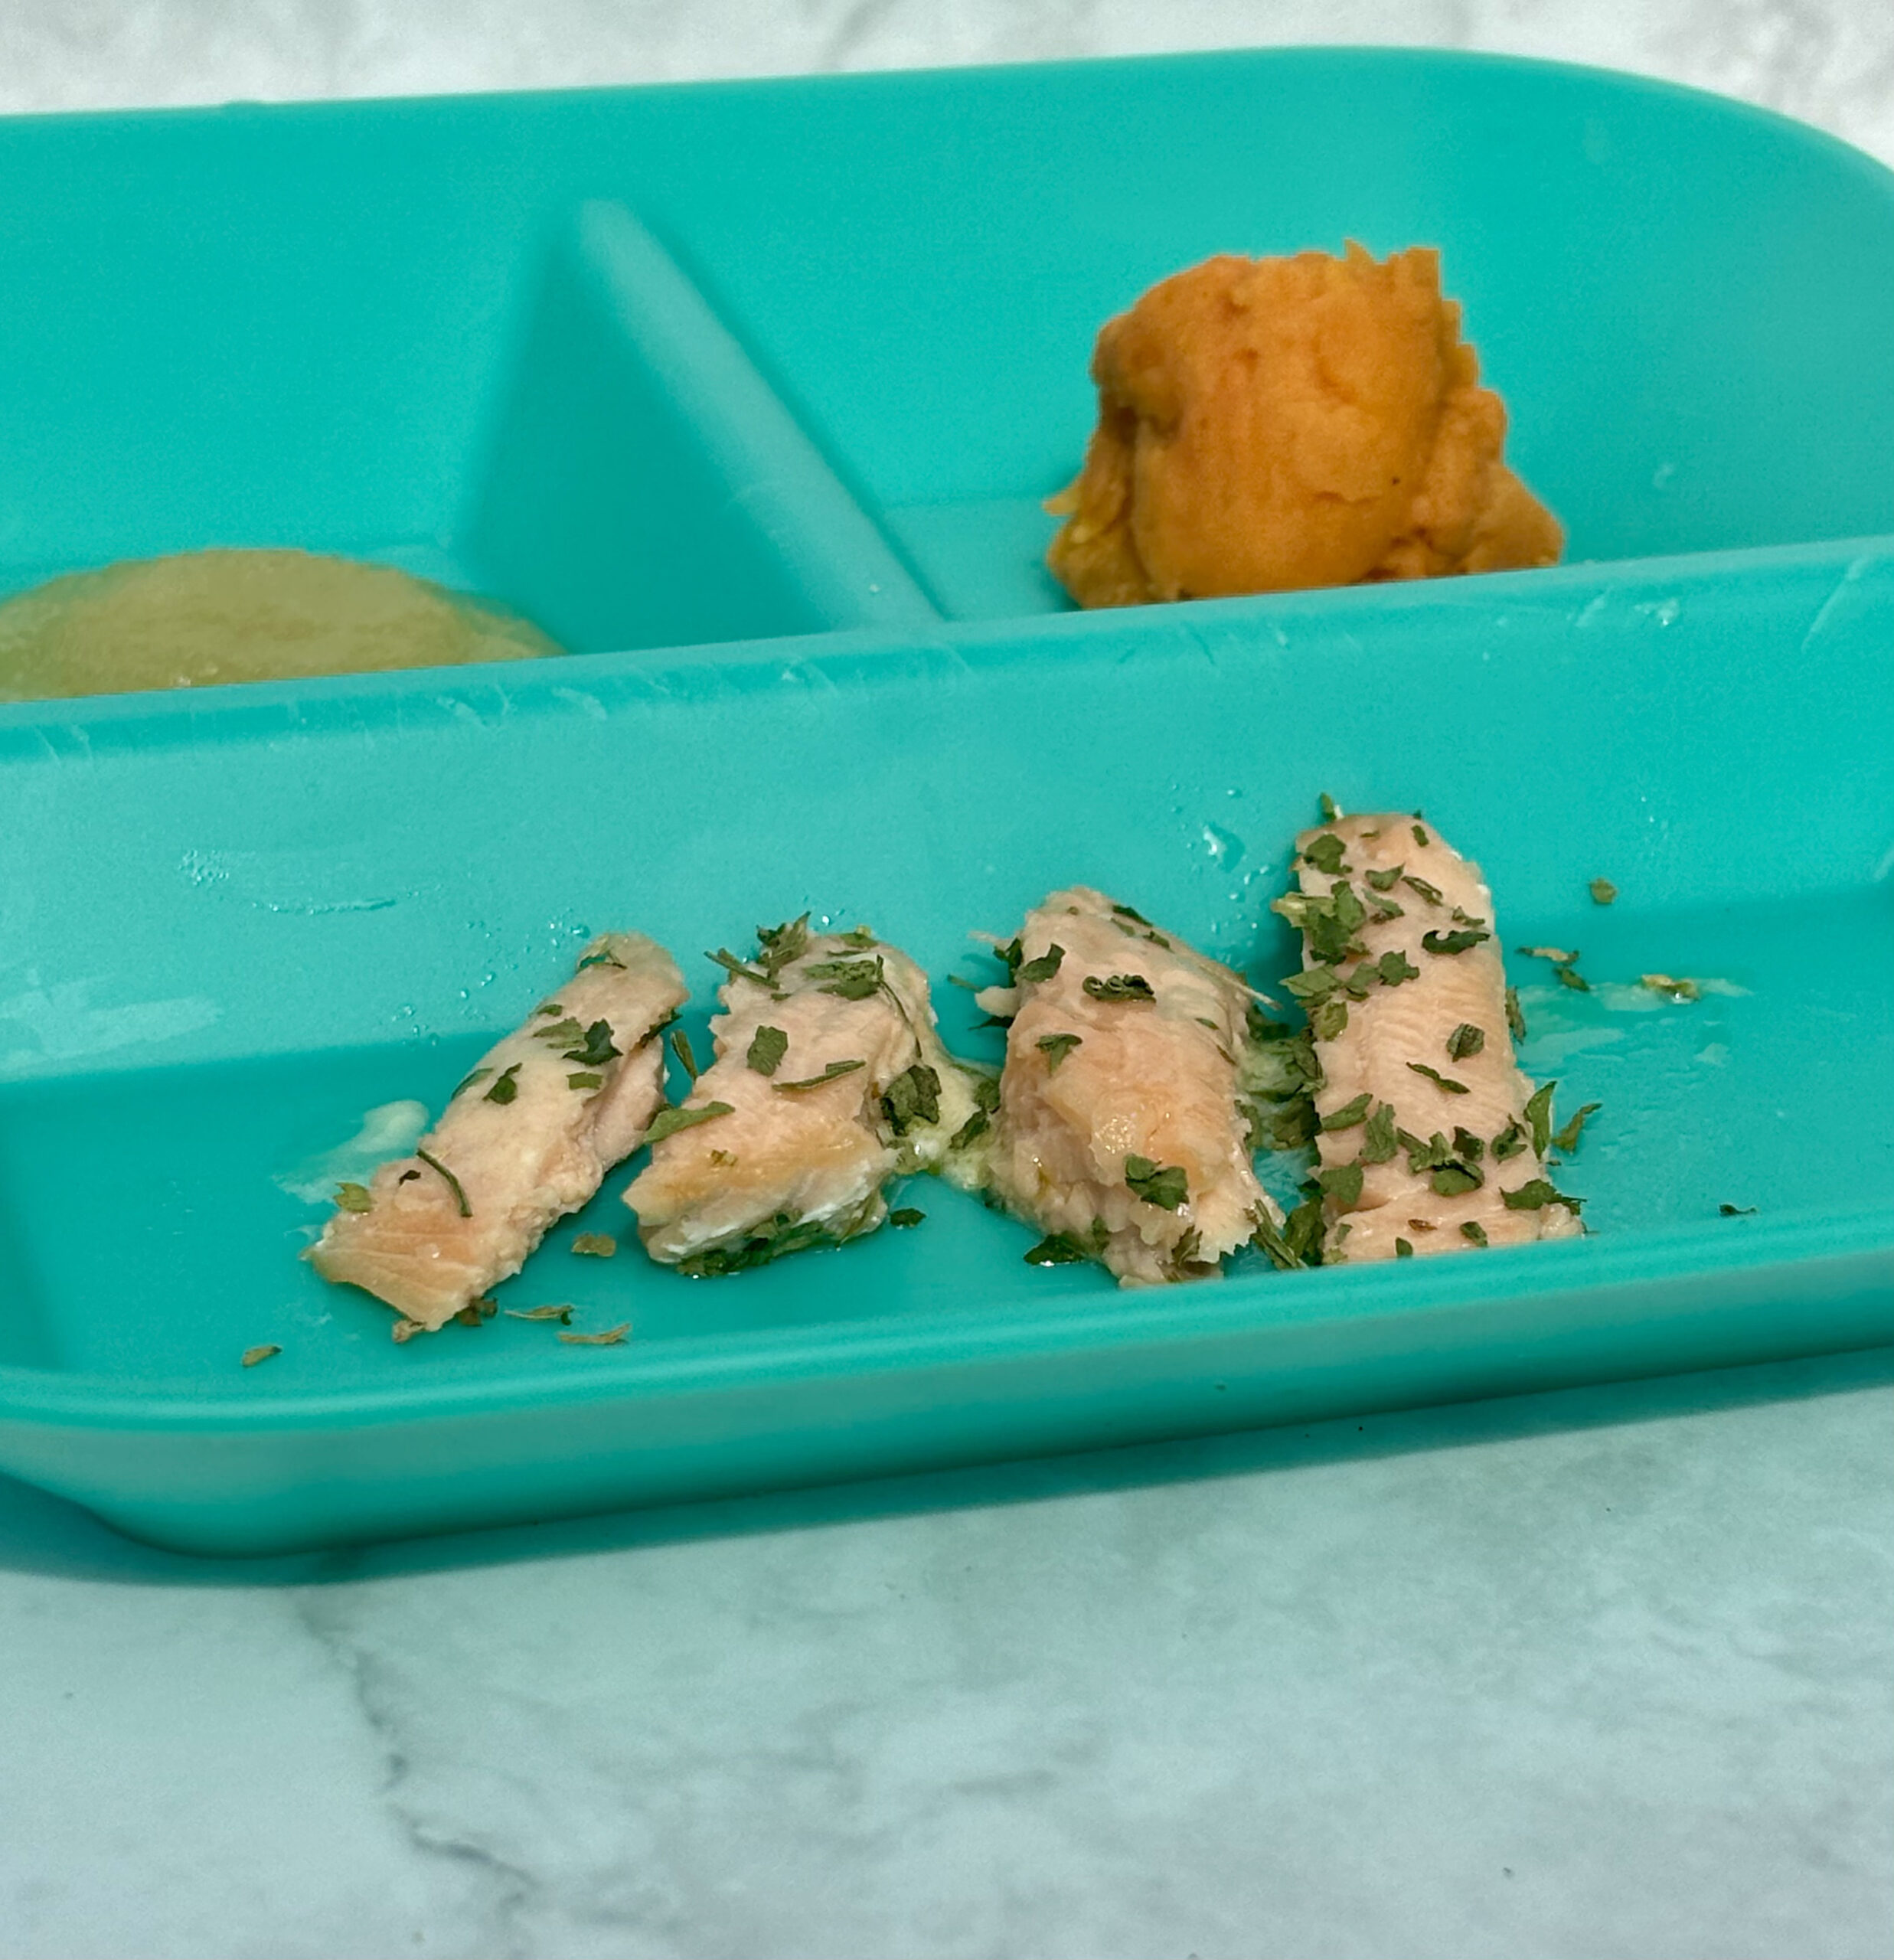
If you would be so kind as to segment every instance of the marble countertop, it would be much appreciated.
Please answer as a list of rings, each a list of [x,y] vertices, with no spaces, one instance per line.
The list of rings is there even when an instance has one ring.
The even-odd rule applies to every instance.
[[[204,1564],[129,1546],[67,1505],[0,1479],[0,1960],[84,1956],[886,1956],[1652,1957],[1894,1955],[1894,1350],[1290,1430],[253,1566]],[[937,8],[907,0],[814,0],[759,11],[736,0],[466,0],[20,3],[0,14],[0,111],[573,84],[1323,40],[1438,42],[1593,61],[1665,75],[1769,103],[1894,159],[1894,13],[1847,0],[1561,7],[1520,0],[1187,0],[1161,10],[1116,0]]]

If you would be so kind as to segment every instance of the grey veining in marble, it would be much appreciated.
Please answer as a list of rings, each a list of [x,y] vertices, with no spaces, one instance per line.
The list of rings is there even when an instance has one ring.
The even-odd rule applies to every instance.
[[[1595,1391],[260,1567],[203,1566],[126,1546],[67,1506],[0,1482],[0,1957],[560,1956],[697,1960],[865,1955],[1442,1960],[1875,1960],[1894,1955],[1894,1365],[1885,1354]],[[1894,159],[1894,9],[1835,0],[1546,5],[1527,0],[1176,0],[926,5],[919,0],[15,0],[0,10],[0,111],[568,85],[1316,41],[1428,42],[1640,69],[1768,103]]]

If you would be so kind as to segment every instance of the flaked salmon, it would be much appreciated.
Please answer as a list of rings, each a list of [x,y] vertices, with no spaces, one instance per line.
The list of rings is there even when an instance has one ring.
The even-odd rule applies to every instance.
[[[985,1176],[992,1191],[1008,1208],[1049,1235],[1032,1256],[1042,1263],[1089,1256],[1099,1260],[1126,1285],[1207,1276],[1256,1230],[1259,1217],[1281,1219],[1254,1175],[1241,1088],[1252,994],[1236,975],[1096,890],[1081,887],[1053,893],[1026,918],[1015,940],[1000,951],[1011,979],[979,995],[988,1012],[1011,1021],[998,1109],[985,1148]]]
[[[1339,818],[1297,838],[1298,891],[1276,906],[1305,935],[1304,972],[1288,983],[1308,1011],[1324,1082],[1316,1092],[1327,1263],[1354,1263],[1572,1236],[1581,1231],[1576,1202],[1557,1192],[1546,1176],[1551,1102],[1517,1067],[1491,895],[1478,871],[1419,818],[1385,814]]]
[[[884,1189],[896,1175],[941,1167],[949,1141],[976,1113],[975,1080],[949,1058],[938,1037],[926,978],[907,956],[864,929],[842,934],[810,932],[805,917],[760,933],[755,959],[715,955],[728,974],[710,1028],[715,1057],[675,1114],[661,1120],[649,1164],[624,1192],[651,1256],[698,1277],[730,1273],[814,1246],[835,1244],[876,1229],[888,1214]]]
[[[345,1187],[340,1207],[308,1255],[324,1278],[364,1288],[403,1315],[397,1334],[436,1330],[520,1267],[554,1222],[588,1201],[609,1168],[635,1149],[664,1100],[661,1031],[687,995],[676,963],[661,946],[636,933],[596,938],[583,954],[573,976],[519,1029],[493,1048],[456,1089],[442,1117],[412,1155],[380,1165],[367,1187]]]

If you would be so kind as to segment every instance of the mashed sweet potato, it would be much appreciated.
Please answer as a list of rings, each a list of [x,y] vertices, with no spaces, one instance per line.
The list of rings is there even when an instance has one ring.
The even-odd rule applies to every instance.
[[[1048,552],[1049,566],[1082,606],[1104,606],[1545,565],[1556,563],[1563,542],[1560,524],[1502,461],[1506,411],[1497,394],[1480,385],[1475,350],[1460,338],[1458,305],[1441,296],[1438,253],[1417,247],[1380,262],[1352,242],[1341,260],[1316,251],[1274,260],[1220,255],[1159,283],[1100,332],[1092,363],[1100,413],[1079,478],[1047,508],[1068,518]]]

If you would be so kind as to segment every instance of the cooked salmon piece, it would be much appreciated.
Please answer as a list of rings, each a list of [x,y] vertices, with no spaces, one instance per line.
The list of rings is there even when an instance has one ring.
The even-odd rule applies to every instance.
[[[997,1113],[985,1150],[989,1188],[1011,1210],[1049,1235],[1030,1257],[1044,1263],[1093,1257],[1129,1286],[1206,1276],[1256,1231],[1259,1215],[1281,1222],[1254,1173],[1239,1089],[1252,994],[1236,975],[1096,890],[1079,886],[1049,895],[1001,953],[1011,978],[978,997],[990,1014],[1011,1020]]]
[[[380,1165],[367,1187],[344,1187],[339,1208],[308,1256],[325,1278],[360,1286],[397,1308],[398,1337],[438,1328],[520,1268],[554,1221],[581,1207],[596,1193],[606,1171],[635,1149],[664,1101],[661,1032],[687,995],[677,964],[661,946],[638,934],[612,934],[591,942],[572,978],[521,1027],[491,1050],[456,1090],[444,1115],[413,1155]]]
[[[1288,984],[1308,1010],[1324,1080],[1315,1096],[1327,1231],[1323,1257],[1329,1263],[1356,1263],[1572,1236],[1581,1231],[1576,1203],[1555,1192],[1546,1174],[1550,1102],[1517,1067],[1491,895],[1478,871],[1420,818],[1397,813],[1337,818],[1298,836],[1295,863],[1300,889],[1276,906],[1305,934],[1304,972]]]
[[[700,1278],[739,1271],[808,1247],[838,1243],[875,1230],[888,1215],[884,1190],[896,1176],[941,1167],[949,1142],[975,1114],[974,1080],[948,1057],[937,1034],[926,978],[911,959],[864,928],[846,933],[811,932],[805,916],[759,934],[759,952],[752,961],[714,955],[728,974],[710,1028],[714,1057],[676,1113],[661,1120],[649,1164],[624,1192],[651,1256]]]

